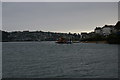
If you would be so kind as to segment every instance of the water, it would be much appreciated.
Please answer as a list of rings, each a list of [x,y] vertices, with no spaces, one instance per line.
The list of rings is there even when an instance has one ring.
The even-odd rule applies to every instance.
[[[0,42],[0,80],[2,77],[2,42]]]
[[[116,45],[105,44],[85,43],[64,44],[57,44],[54,42],[4,42],[3,45],[3,58],[3,70],[2,77],[5,78],[117,78],[118,76],[118,46]]]

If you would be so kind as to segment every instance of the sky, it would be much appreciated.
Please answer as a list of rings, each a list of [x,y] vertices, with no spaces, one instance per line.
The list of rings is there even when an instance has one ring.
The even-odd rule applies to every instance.
[[[2,30],[2,3],[0,1],[0,30]]]
[[[113,25],[117,23],[118,19],[118,3],[116,2],[3,2],[2,5],[2,25],[3,25],[2,29],[8,31],[17,31],[22,30],[20,31],[26,30],[35,31],[35,30],[39,31],[40,30],[44,31],[59,32],[70,32],[74,33],[87,32],[94,30],[95,27],[101,27],[105,25],[105,24],[109,24]]]
[[[120,1],[118,4],[118,19],[120,22]]]
[[[3,2],[49,2],[47,1],[52,2],[116,2],[120,1],[120,0],[0,0]]]

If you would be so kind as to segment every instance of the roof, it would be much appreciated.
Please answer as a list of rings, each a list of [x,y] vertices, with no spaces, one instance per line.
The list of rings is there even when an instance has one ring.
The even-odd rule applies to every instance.
[[[113,25],[106,25],[101,28],[113,28],[115,26]]]
[[[99,27],[96,27],[95,30],[101,30],[103,28]]]

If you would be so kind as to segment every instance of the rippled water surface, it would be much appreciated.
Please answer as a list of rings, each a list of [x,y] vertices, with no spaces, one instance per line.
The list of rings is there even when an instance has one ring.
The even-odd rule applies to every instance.
[[[58,77],[67,78],[117,78],[118,74],[118,46],[116,45],[105,44],[85,43],[64,44],[57,44],[54,42],[4,42],[3,45],[3,53],[2,57],[3,63],[3,74],[3,78],[47,78],[54,78]]]

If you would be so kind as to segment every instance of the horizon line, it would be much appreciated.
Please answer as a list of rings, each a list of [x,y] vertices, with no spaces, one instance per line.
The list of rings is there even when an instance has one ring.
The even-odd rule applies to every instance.
[[[38,30],[14,30],[10,31],[4,30],[0,30],[0,31],[11,32],[21,32],[25,31],[34,32],[40,31],[44,32],[48,32],[59,33],[77,33],[77,34],[85,32],[87,33],[94,32],[94,30],[86,31],[74,32],[70,31],[66,32],[62,31],[50,31]]]

